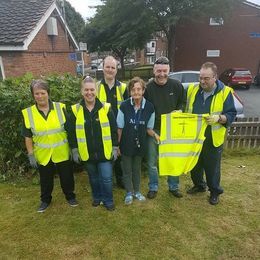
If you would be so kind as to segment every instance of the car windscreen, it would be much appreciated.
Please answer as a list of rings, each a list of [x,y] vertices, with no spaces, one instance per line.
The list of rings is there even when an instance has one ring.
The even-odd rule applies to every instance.
[[[195,73],[184,73],[182,79],[182,83],[198,82],[199,82],[199,74]]]
[[[234,77],[235,76],[251,76],[251,74],[249,70],[242,70],[244,71],[240,70],[242,71],[235,71]]]

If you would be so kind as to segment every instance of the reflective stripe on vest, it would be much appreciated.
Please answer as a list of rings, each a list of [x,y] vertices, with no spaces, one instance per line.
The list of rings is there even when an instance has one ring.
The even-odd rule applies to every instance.
[[[126,89],[126,84],[120,82],[120,85],[118,86],[116,86],[116,91],[117,103],[117,107],[119,108],[121,104],[124,100],[124,99],[123,95]],[[104,104],[106,101],[107,103],[107,98],[104,84],[100,83],[98,86],[97,96],[100,101]]]
[[[37,109],[36,105],[30,107],[23,110],[22,111],[26,128],[30,129],[32,131],[33,137],[32,136],[34,147],[34,154],[38,163],[45,166],[51,160],[55,163],[65,161],[69,159],[69,149],[66,131],[65,132],[64,125],[66,119],[62,109],[65,108],[65,105],[61,103],[53,102],[53,109],[51,109],[48,115],[47,119],[44,119]]]
[[[72,110],[76,118],[76,135],[78,146],[80,156],[83,161],[87,161],[89,159],[89,155],[87,145],[87,137],[86,139],[87,134],[85,131],[84,123],[85,123],[83,107],[79,104],[76,104],[72,106]],[[110,104],[109,103],[105,103],[102,108],[98,111],[99,120],[101,128],[102,135],[102,139],[104,150],[105,159],[110,160],[112,156],[112,143],[110,126],[109,121],[107,114],[110,108]]]
[[[193,169],[197,162],[202,148],[203,142],[205,140],[204,133],[207,126],[205,119],[208,114],[201,115],[186,113],[181,113],[175,112],[161,115],[161,134],[160,136],[161,142],[159,146],[159,169],[160,175],[167,175],[178,176],[184,173],[186,173]]]
[[[228,86],[224,86],[224,88],[215,95],[213,97],[210,108],[210,114],[213,115],[219,115],[221,114],[223,110],[223,106],[226,99],[230,92],[232,93],[232,89]],[[216,148],[224,143],[226,129],[222,124],[217,123],[211,126],[211,127],[213,142],[213,144]],[[199,89],[199,85],[190,84],[188,88],[187,97],[187,101],[186,110],[188,113],[192,113],[193,108],[193,104],[195,100],[196,95]]]

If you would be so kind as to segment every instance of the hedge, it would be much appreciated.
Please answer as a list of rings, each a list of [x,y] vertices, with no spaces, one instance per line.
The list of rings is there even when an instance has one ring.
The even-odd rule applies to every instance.
[[[29,86],[34,78],[31,74],[26,74],[25,76],[18,78],[10,78],[0,82],[0,159],[0,181],[2,181],[19,175],[23,175],[27,173],[29,168],[28,161],[26,157],[26,151],[24,143],[24,139],[21,135],[22,119],[21,110],[33,104],[34,102],[31,95]],[[51,94],[51,99],[54,101],[59,101],[65,103],[69,109],[70,105],[79,101],[80,99],[80,79],[68,74],[63,76],[54,75],[43,78],[49,83]]]

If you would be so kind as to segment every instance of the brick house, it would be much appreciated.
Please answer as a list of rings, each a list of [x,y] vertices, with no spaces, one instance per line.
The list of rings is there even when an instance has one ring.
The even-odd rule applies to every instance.
[[[176,28],[176,46],[174,62],[174,71],[185,70],[199,70],[201,64],[207,61],[211,61],[217,64],[220,74],[225,68],[236,67],[244,67],[250,69],[253,75],[257,74],[260,61],[260,6],[247,1],[235,5],[228,17],[224,19],[218,18],[208,17],[197,22],[192,21],[183,21],[178,24]],[[167,55],[167,44],[163,45],[160,43],[166,40],[157,36],[156,41],[152,40],[146,45],[149,47],[153,43],[154,48],[145,48],[143,63],[151,63],[162,54]]]
[[[52,73],[69,73],[76,74],[75,50],[77,50],[78,46],[72,34],[66,25],[55,0],[0,0],[0,78],[15,76],[20,76],[30,71],[35,76],[46,75]]]

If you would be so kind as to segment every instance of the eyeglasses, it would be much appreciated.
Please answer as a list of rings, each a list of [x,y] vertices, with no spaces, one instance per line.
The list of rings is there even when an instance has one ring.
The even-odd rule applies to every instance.
[[[85,76],[84,76],[82,80],[83,80],[84,83],[94,83],[95,82],[93,78],[88,75],[87,75]]]
[[[167,57],[161,56],[163,57],[159,57],[154,63],[155,64],[163,64],[168,65],[169,63],[169,59]]]

